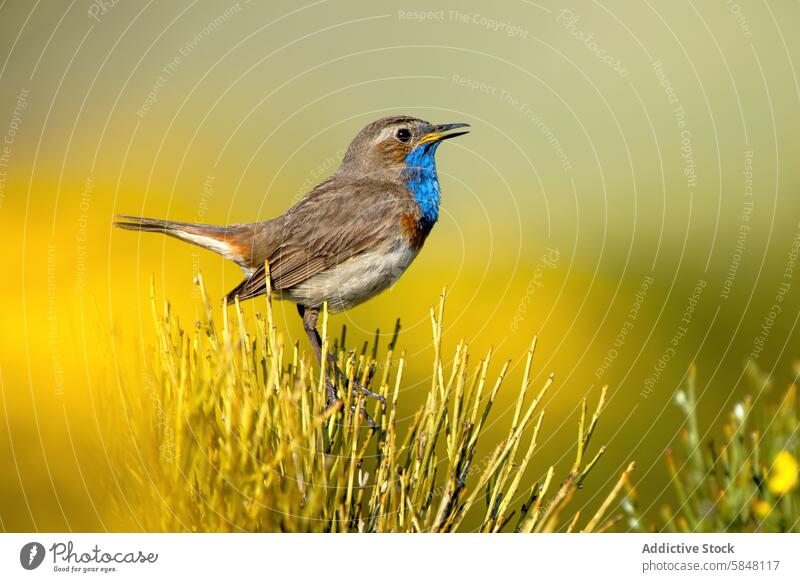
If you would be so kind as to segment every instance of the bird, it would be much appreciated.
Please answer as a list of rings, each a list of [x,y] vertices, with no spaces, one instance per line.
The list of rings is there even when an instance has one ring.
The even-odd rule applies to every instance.
[[[438,147],[445,141],[468,133],[468,123],[432,124],[419,118],[403,115],[381,118],[366,125],[349,144],[336,171],[311,190],[283,214],[271,220],[222,226],[118,215],[113,225],[121,229],[161,233],[215,252],[239,265],[246,277],[224,297],[224,304],[245,300],[267,293],[267,274],[275,297],[295,303],[310,343],[319,362],[323,358],[321,341],[317,328],[318,316],[325,302],[331,313],[345,311],[373,297],[393,285],[416,258],[439,217],[441,194],[435,158]],[[328,381],[326,397],[329,406],[338,401],[336,387]],[[383,400],[381,396],[361,386],[353,386],[366,396]],[[333,357],[329,356],[335,370],[340,374]]]

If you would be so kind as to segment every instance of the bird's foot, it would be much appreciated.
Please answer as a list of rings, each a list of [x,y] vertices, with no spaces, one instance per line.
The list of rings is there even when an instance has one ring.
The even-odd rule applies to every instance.
[[[370,429],[376,429],[376,424],[369,414],[364,406],[359,406],[358,410],[363,416],[367,424]],[[356,406],[351,406],[351,410],[355,415],[356,411]]]
[[[386,401],[385,397],[378,393],[373,392],[367,388],[359,384],[353,380],[352,383],[349,378],[338,366],[334,361],[333,363],[334,369],[339,378],[347,385],[351,383],[353,391],[362,394],[367,398],[377,399],[384,406],[386,406]]]
[[[365,419],[367,424],[370,429],[376,429],[376,424],[369,414],[366,409],[363,405],[357,407],[356,405],[351,405],[350,409],[353,414],[361,413]],[[332,400],[329,399],[326,406],[328,410],[329,409],[339,406],[342,400],[336,398]]]
[[[380,394],[371,391],[365,387],[358,384],[354,382],[352,386],[353,391],[362,394],[367,398],[372,398],[377,400],[384,406],[386,406],[386,400],[384,396]]]
[[[386,404],[386,400],[384,396],[378,393],[373,392],[367,388],[353,381],[350,387],[354,393],[358,393],[362,395],[366,398],[372,398],[378,400],[385,408]],[[326,379],[326,407],[330,408],[337,405],[340,401],[336,387],[330,379]],[[367,411],[365,406],[361,404],[356,411],[356,406],[351,406],[351,411],[354,413],[360,412],[364,417],[369,427],[374,429],[376,424]],[[335,370],[341,378],[347,382],[345,375],[336,366]]]

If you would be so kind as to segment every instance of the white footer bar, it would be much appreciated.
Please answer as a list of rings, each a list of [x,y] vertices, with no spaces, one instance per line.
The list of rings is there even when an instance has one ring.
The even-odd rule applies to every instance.
[[[156,579],[195,575],[201,580],[213,578],[275,580],[368,580],[417,582],[455,579],[495,582],[512,577],[530,581],[569,580],[800,580],[800,534],[639,534],[555,535],[405,534],[361,535],[267,534],[30,534],[0,534],[0,580],[98,579],[114,581]]]

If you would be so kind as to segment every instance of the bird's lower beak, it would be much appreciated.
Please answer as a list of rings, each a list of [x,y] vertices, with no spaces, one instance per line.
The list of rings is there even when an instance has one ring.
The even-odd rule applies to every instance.
[[[444,124],[433,126],[431,130],[420,139],[417,146],[427,143],[440,141],[460,136],[468,133],[468,131],[452,132],[452,130],[470,126],[466,123],[452,123],[450,124]]]

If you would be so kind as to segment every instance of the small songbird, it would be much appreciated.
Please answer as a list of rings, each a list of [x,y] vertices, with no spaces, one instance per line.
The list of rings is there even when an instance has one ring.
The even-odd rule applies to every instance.
[[[276,297],[296,303],[310,342],[318,358],[322,358],[320,338],[316,326],[319,312],[325,301],[332,312],[343,311],[372,297],[391,286],[414,260],[439,216],[440,190],[434,155],[442,141],[468,133],[452,130],[469,126],[464,123],[434,125],[414,117],[396,116],[379,119],[361,130],[348,147],[337,171],[313,189],[283,215],[268,221],[218,226],[117,215],[114,225],[123,229],[163,233],[213,251],[237,263],[247,277],[226,296],[227,304],[266,293],[265,261],[269,266],[271,283]],[[328,384],[328,404],[337,399],[335,388]],[[353,386],[368,396],[379,397],[362,387]]]

